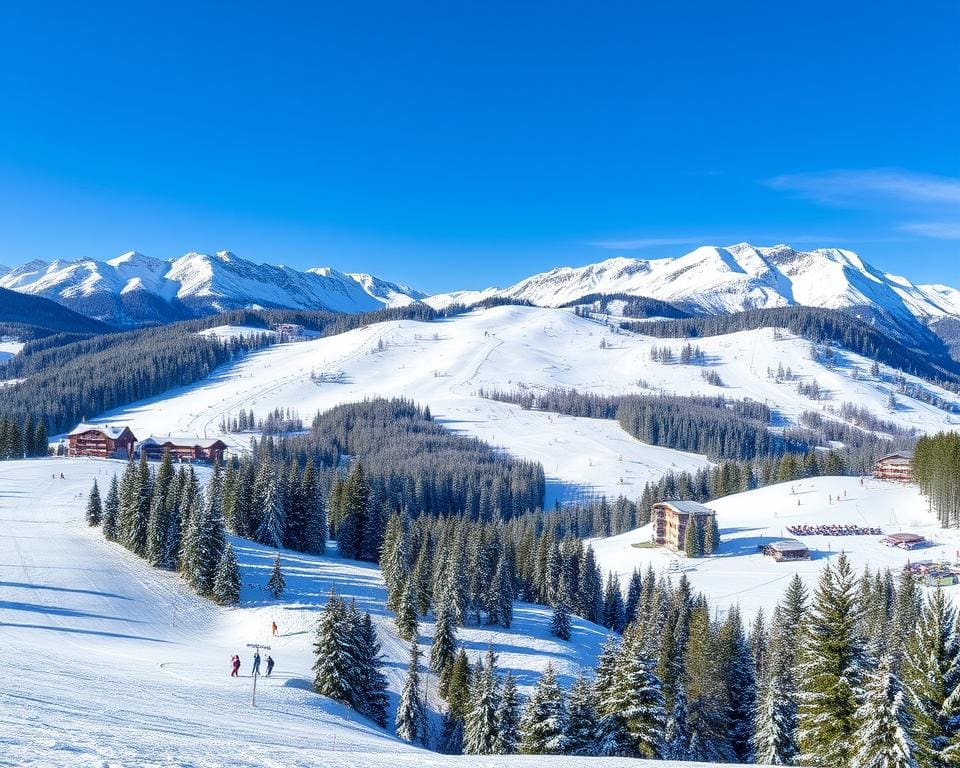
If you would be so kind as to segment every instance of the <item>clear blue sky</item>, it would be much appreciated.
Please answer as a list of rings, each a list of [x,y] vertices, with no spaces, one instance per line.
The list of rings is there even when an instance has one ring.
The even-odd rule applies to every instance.
[[[109,258],[130,248],[160,257],[227,248],[256,261],[368,271],[431,291],[504,284],[541,269],[623,255],[650,257],[679,254],[702,242],[852,247],[878,266],[920,280],[960,284],[960,3],[954,2],[582,2],[347,2],[306,3],[5,3],[0,28],[0,263],[15,264],[34,258]]]

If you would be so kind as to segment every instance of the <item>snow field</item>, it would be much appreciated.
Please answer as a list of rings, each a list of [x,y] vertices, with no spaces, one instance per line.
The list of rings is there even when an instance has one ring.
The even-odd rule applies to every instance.
[[[812,593],[823,566],[843,550],[856,571],[891,568],[896,574],[908,561],[935,560],[960,561],[960,530],[942,530],[915,486],[876,480],[851,477],[819,477],[790,483],[784,483],[722,498],[706,504],[716,511],[722,542],[716,556],[691,560],[663,548],[635,547],[651,540],[651,525],[616,536],[591,541],[601,570],[618,574],[624,586],[635,566],[645,571],[649,563],[658,571],[669,569],[673,560],[680,570],[670,573],[675,580],[684,572],[694,589],[705,594],[713,606],[721,611],[738,604],[747,621],[761,607],[768,617],[795,572],[801,576]],[[800,524],[853,524],[866,527],[879,527],[884,533],[913,532],[924,536],[935,545],[910,552],[880,544],[881,536],[793,536],[786,527]],[[811,560],[779,563],[761,554],[757,547],[784,538],[800,539],[811,551]],[[960,587],[947,587],[946,593],[960,602]]]
[[[855,380],[854,371],[867,375],[872,361],[845,352],[832,370],[810,358],[810,343],[787,334],[778,337],[769,329],[696,340],[706,356],[706,366],[654,363],[648,358],[651,346],[670,346],[677,354],[685,341],[614,332],[600,323],[575,316],[571,311],[526,307],[499,307],[434,322],[390,321],[327,338],[270,347],[216,371],[208,380],[100,415],[100,421],[129,424],[136,434],[182,433],[217,437],[221,418],[251,407],[259,417],[276,408],[296,408],[307,422],[316,411],[368,397],[403,396],[429,406],[435,418],[454,431],[483,439],[519,457],[541,461],[548,479],[548,503],[596,494],[639,496],[645,483],[671,471],[694,471],[710,464],[703,456],[647,445],[628,436],[615,422],[530,411],[478,397],[480,389],[569,388],[600,394],[665,392],[686,395],[719,395],[763,401],[776,410],[778,424],[791,425],[804,410],[827,410],[850,400],[883,418],[927,433],[956,426],[960,418],[902,395],[895,413],[887,412],[889,381]],[[766,377],[768,366],[776,370],[781,363],[803,381],[817,380],[830,399],[816,402],[796,392],[796,381],[778,383]],[[231,435],[222,437],[237,450],[246,449],[250,435]],[[703,369],[718,372],[725,386],[710,385],[699,376]],[[926,384],[922,386],[959,405],[960,397]],[[882,366],[882,378],[894,374]],[[221,327],[218,333],[242,332]]]
[[[583,765],[583,759],[530,757],[469,758],[438,755],[409,746],[344,707],[311,692],[312,643],[317,618],[331,586],[374,616],[382,642],[394,707],[409,655],[408,645],[398,639],[384,608],[385,592],[378,568],[332,556],[317,557],[281,552],[288,592],[280,602],[267,598],[265,588],[274,551],[234,537],[244,585],[241,607],[221,608],[192,594],[175,574],[156,570],[118,545],[107,542],[82,520],[86,494],[95,477],[104,488],[123,463],[91,459],[41,459],[0,462],[0,579],[0,654],[12,669],[0,687],[0,764],[23,766],[251,767],[362,766],[536,766],[546,762],[564,768]],[[593,666],[605,630],[575,619],[573,643],[560,642],[548,635],[549,609],[517,603],[512,629],[469,627],[458,634],[473,659],[492,645],[500,655],[500,669],[513,671],[527,689],[550,661],[566,685],[581,666]],[[251,707],[250,642],[267,643],[277,664],[272,678],[258,678],[257,707]],[[236,652],[242,657],[241,678],[229,678],[229,658]],[[428,648],[432,625],[421,626],[421,645]],[[599,766],[624,765],[622,760],[591,760]],[[427,692],[433,697],[437,679],[430,675]],[[279,636],[271,637],[270,622],[277,621]]]

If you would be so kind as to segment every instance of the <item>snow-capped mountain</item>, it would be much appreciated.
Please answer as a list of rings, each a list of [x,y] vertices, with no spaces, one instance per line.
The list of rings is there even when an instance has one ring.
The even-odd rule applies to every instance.
[[[873,320],[882,315],[905,324],[920,321],[925,324],[946,317],[960,317],[960,290],[943,285],[916,285],[904,277],[888,274],[868,265],[853,251],[838,249],[796,250],[788,246],[758,247],[743,243],[726,247],[702,246],[681,257],[646,260],[619,257],[582,267],[563,267],[529,277],[505,289],[490,288],[483,291],[463,291],[432,296],[426,302],[437,308],[457,302],[469,304],[491,297],[506,297],[525,300],[541,306],[558,306],[594,293],[621,293],[658,299],[695,312],[717,313],[793,305],[849,310]]]
[[[423,294],[407,286],[394,284],[370,275],[342,273],[328,268],[317,268],[301,271],[288,267],[252,263],[225,251],[211,255],[192,252],[171,260],[157,259],[132,251],[107,261],[85,260],[48,262],[36,260],[12,270],[0,278],[0,287],[51,299],[75,311],[103,321],[119,324],[155,323],[215,313],[222,310],[251,307],[282,308],[356,312],[407,304],[425,298]]]

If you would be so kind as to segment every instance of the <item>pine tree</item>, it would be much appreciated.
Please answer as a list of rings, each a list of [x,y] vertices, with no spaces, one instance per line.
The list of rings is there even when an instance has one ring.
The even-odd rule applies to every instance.
[[[255,496],[261,516],[255,535],[257,541],[269,547],[277,549],[283,546],[286,528],[286,513],[281,485],[273,464],[271,460],[265,460],[261,466],[257,478]]]
[[[828,563],[823,569],[808,618],[800,670],[800,702],[797,733],[804,763],[825,768],[850,765],[852,745],[858,726],[856,718],[864,662],[863,643],[859,630],[862,610],[856,593],[857,585],[846,556],[841,554],[835,567]]]
[[[793,735],[796,723],[795,712],[796,707],[782,674],[772,674],[761,689],[757,710],[753,743],[754,756],[758,763],[766,765],[792,765],[796,752],[796,746]]]
[[[274,561],[271,574],[267,585],[270,595],[275,599],[279,599],[284,593],[286,586],[285,580],[281,568],[281,563],[279,554],[277,554]]]
[[[690,515],[685,529],[684,542],[684,552],[688,558],[698,558],[703,556],[704,552],[704,543],[703,528],[699,519],[695,515]]]
[[[524,754],[563,754],[566,748],[566,733],[567,723],[563,692],[557,681],[555,671],[549,662],[523,712],[520,724],[520,752]]]
[[[95,479],[93,485],[89,494],[86,509],[86,521],[89,526],[94,527],[101,524],[103,517],[103,510],[98,485]]]
[[[486,665],[479,665],[470,692],[470,705],[465,718],[464,739],[464,754],[499,754],[499,746],[497,714],[500,706],[500,697],[499,682],[495,668],[495,656],[491,648],[486,655]]]
[[[314,676],[314,689],[317,693],[344,703],[350,703],[355,697],[354,683],[356,678],[353,638],[347,618],[346,605],[332,588],[318,624],[316,639],[314,645],[315,662],[313,666]]]
[[[603,605],[603,619],[602,624],[606,627],[622,633],[625,617],[623,600],[619,582],[611,572],[608,576],[604,592]]]
[[[910,719],[900,684],[893,672],[890,658],[880,660],[877,670],[870,675],[865,691],[863,703],[857,713],[858,728],[853,749],[853,765],[859,768],[917,768],[918,763],[914,757],[914,745],[910,735]]]
[[[363,537],[371,510],[371,492],[362,463],[356,461],[340,493],[339,523],[337,533],[337,542],[340,553],[345,557],[359,559],[364,551]]]
[[[930,595],[922,611],[914,631],[906,643],[902,672],[911,719],[913,737],[916,743],[916,757],[921,768],[944,768],[960,763],[960,661],[960,639],[958,635],[957,612],[940,589]]]
[[[172,462],[169,451],[165,449],[163,458],[155,476],[149,514],[148,523],[146,556],[151,565],[158,567],[163,565],[166,548],[166,539],[169,528],[168,519],[170,512],[170,500],[169,496],[174,477]]]
[[[397,611],[399,607],[410,570],[409,539],[408,522],[406,516],[396,513],[389,518],[384,536],[380,560],[380,564],[387,590],[387,609]]]
[[[519,744],[519,729],[521,714],[520,702],[515,678],[508,672],[503,681],[499,705],[496,716],[497,752],[501,754],[512,754],[517,751]]]
[[[562,640],[570,640],[571,634],[571,624],[568,609],[564,602],[560,601],[555,605],[551,621],[550,630],[551,634]]]
[[[426,727],[427,723],[424,699],[419,676],[419,666],[420,652],[416,641],[411,644],[411,659],[400,697],[395,720],[397,736],[406,741],[417,744],[424,744],[426,740]]]
[[[308,458],[301,480],[301,492],[304,500],[306,520],[304,536],[304,551],[313,554],[324,554],[326,550],[326,545],[328,533],[328,525],[326,507],[322,502],[318,491],[313,459]]]
[[[116,541],[118,536],[118,520],[120,503],[119,486],[116,475],[113,475],[108,492],[103,505],[102,529],[104,537],[110,541]]]
[[[715,514],[705,518],[703,537],[703,553],[708,556],[713,554],[718,550],[721,540],[720,532]],[[746,488],[739,488],[736,490],[749,490],[749,480]],[[749,473],[749,465],[746,472]]]
[[[657,759],[662,756],[663,748],[662,740],[666,724],[666,716],[661,682],[653,672],[653,661],[642,655],[642,649],[638,638],[634,636],[626,639],[619,653],[611,687],[605,691],[600,703],[602,715],[620,719],[627,738],[628,755]]]
[[[456,634],[451,607],[447,598],[443,596],[437,613],[430,657],[430,666],[435,673],[441,674],[454,659],[456,654]]]
[[[568,713],[566,752],[573,755],[589,755],[594,754],[596,747],[598,720],[596,694],[593,686],[581,669],[575,679],[569,693],[567,709]]]
[[[402,588],[401,599],[396,618],[398,632],[404,640],[413,640],[418,634],[418,622],[414,594],[415,585],[412,583],[412,579],[407,579]]]
[[[232,545],[228,542],[223,552],[215,574],[212,595],[213,599],[220,605],[233,605],[239,602],[241,589],[241,579],[235,554]]]
[[[359,651],[359,681],[360,701],[357,706],[359,710],[383,728],[387,727],[387,710],[389,701],[386,677],[380,668],[381,645],[377,636],[370,614],[366,613],[359,624],[357,632],[357,647]]]

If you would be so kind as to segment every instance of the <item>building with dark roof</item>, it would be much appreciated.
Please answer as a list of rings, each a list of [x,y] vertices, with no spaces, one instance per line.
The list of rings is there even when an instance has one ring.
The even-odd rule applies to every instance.
[[[655,503],[652,508],[653,539],[655,543],[667,546],[679,551],[683,550],[687,527],[692,519],[697,524],[703,526],[706,520],[716,516],[714,511],[696,502],[685,500],[672,500]]]
[[[67,435],[69,456],[89,456],[105,458],[111,457],[128,458],[132,453],[136,439],[129,427],[81,423]]]

